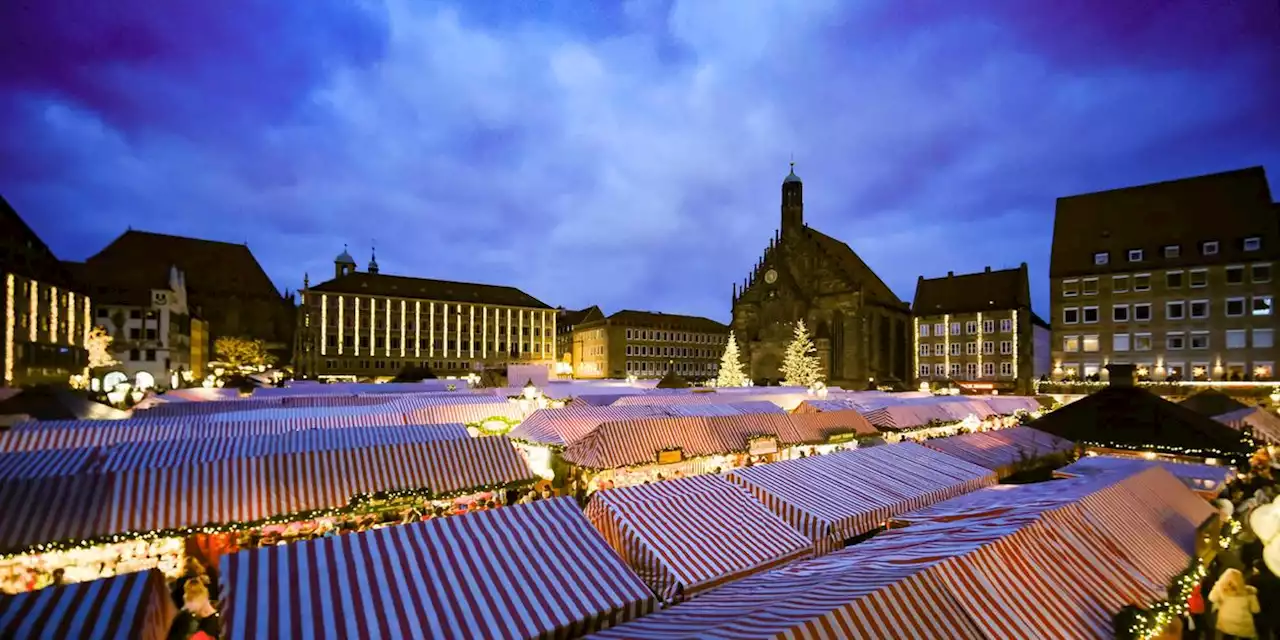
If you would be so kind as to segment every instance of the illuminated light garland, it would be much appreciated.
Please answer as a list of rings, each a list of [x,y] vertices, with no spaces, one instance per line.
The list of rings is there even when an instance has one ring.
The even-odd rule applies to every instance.
[[[1173,455],[1182,455],[1190,457],[1215,458],[1222,458],[1239,464],[1242,459],[1246,465],[1248,460],[1253,454],[1230,452],[1207,448],[1192,448],[1158,444],[1136,445],[1117,443],[1106,443],[1081,440],[1076,443],[1084,447],[1142,452],[1163,453]],[[1259,445],[1246,433],[1241,440],[1256,451]]]
[[[51,316],[50,323],[50,342],[56,344],[58,340],[59,320],[59,292],[57,287],[50,287],[50,312]]]
[[[87,350],[87,346],[92,325],[91,310],[91,300],[88,296],[84,296],[83,305],[83,317],[81,343]]]
[[[29,307],[28,311],[29,323],[29,342],[35,342],[38,340],[37,329],[37,319],[39,303],[38,292],[39,283],[33,280],[29,282]]]
[[[320,346],[319,351],[322,356],[326,355],[327,341],[327,294],[321,294],[320,315]]]
[[[344,318],[344,296],[339,295],[337,298],[338,303],[337,306],[338,311],[337,350],[338,355],[342,355],[344,346],[344,326],[343,322]],[[358,313],[358,305],[357,307],[357,315]]]
[[[5,386],[13,381],[14,375],[16,315],[15,304],[15,275],[6,273],[5,288],[6,286],[5,327],[4,379]]]
[[[1149,640],[1162,634],[1174,620],[1186,614],[1188,607],[1187,602],[1194,587],[1207,576],[1208,566],[1197,557],[1190,567],[1176,577],[1169,590],[1170,598],[1156,603],[1144,611],[1133,605],[1128,605],[1117,614],[1114,621],[1114,627],[1117,637],[1121,640]]]

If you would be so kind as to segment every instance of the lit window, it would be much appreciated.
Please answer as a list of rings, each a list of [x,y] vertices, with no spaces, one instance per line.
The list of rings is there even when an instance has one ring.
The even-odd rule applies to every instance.
[[[1128,260],[1131,262],[1139,262],[1143,260],[1143,250],[1139,249],[1132,249],[1128,251]]]
[[[1130,347],[1130,335],[1126,333],[1113,334],[1113,351],[1128,351]]]
[[[1094,255],[1094,259],[1095,265],[1104,265],[1108,264],[1109,260],[1109,256],[1108,252],[1096,252]]]
[[[919,365],[919,377],[929,377],[930,371],[930,366],[926,364]]]
[[[1253,316],[1268,316],[1272,315],[1272,296],[1253,296],[1252,313]]]
[[[1152,338],[1150,333],[1139,333],[1133,335],[1133,349],[1136,351],[1149,351],[1152,347]]]
[[[1087,336],[1083,336],[1082,343],[1082,349],[1086,352],[1095,352],[1099,351],[1099,336],[1095,335],[1089,335]]]
[[[995,364],[991,362],[987,362],[983,364],[983,375],[986,377],[993,377],[995,374]]]
[[[933,331],[934,335],[940,337],[944,336],[946,332],[945,329],[945,325],[941,323],[935,323]]]
[[[920,337],[929,337],[930,333],[928,324],[921,324],[919,328],[919,333]]]
[[[1013,376],[1013,363],[1009,362],[1002,362],[1000,366],[1000,371],[1002,376]]]
[[[1012,319],[1002,319],[1000,322],[1000,331],[1004,333],[1012,332]]]
[[[951,324],[950,331],[951,335],[961,335],[961,323],[956,322]]]
[[[1080,349],[1080,340],[1079,336],[1064,336],[1063,341],[1063,352],[1078,352]]]
[[[1236,330],[1226,330],[1226,349],[1243,349],[1247,347],[1247,331],[1242,329]]]
[[[1261,237],[1250,237],[1244,239],[1243,245],[1244,251],[1258,251],[1261,247]]]
[[[1270,380],[1273,376],[1273,362],[1254,362],[1253,375],[1255,380]]]

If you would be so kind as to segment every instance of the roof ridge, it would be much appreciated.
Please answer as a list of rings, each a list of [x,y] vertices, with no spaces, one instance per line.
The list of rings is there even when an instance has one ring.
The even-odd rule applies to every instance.
[[[1168,185],[1236,175],[1242,175],[1260,171],[1265,173],[1265,168],[1262,164],[1253,166],[1229,170],[1162,180],[1134,185],[1104,189],[1058,197],[1057,200],[1065,200],[1124,191],[1138,190],[1155,187],[1163,187]]]

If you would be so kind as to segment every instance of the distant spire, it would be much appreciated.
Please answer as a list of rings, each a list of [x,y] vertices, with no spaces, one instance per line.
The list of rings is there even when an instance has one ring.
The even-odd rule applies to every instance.
[[[369,273],[374,274],[379,273],[379,267],[376,260],[376,241],[371,240],[371,259],[368,268]]]

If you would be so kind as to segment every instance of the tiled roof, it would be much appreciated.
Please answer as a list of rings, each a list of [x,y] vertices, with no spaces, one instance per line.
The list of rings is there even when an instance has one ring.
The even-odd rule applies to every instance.
[[[992,271],[989,267],[985,272],[957,275],[949,274],[945,277],[926,279],[922,276],[918,279],[912,310],[917,315],[926,315],[975,312],[987,310],[1004,310],[1030,308],[1030,298],[1026,262],[1018,268]]]
[[[446,302],[460,302],[530,308],[551,309],[549,305],[514,287],[448,281],[361,272],[354,272],[311,287],[313,291],[427,299]]]
[[[73,276],[3,197],[0,197],[0,268],[0,272],[15,274],[49,284],[81,290]]]
[[[729,329],[726,325],[704,317],[631,310],[621,310],[609,316],[608,320],[615,325],[650,328],[667,328],[677,330],[714,333],[727,333]]]
[[[1050,273],[1053,278],[1091,273],[1129,271],[1197,264],[1280,258],[1280,222],[1263,167],[1245,169],[1061,198],[1057,200]],[[1201,256],[1200,242],[1218,240],[1217,255]],[[1261,251],[1244,252],[1243,240],[1250,237],[1261,237]],[[1179,245],[1181,254],[1176,258],[1164,258],[1163,246]],[[1145,253],[1141,262],[1129,262],[1128,251],[1140,248]],[[1107,265],[1095,265],[1095,252],[1110,252]]]
[[[591,320],[601,319],[605,318],[598,306],[593,305],[587,308],[575,311],[571,310],[565,310],[559,311],[557,321],[557,327],[560,328],[570,329],[574,326]]]
[[[906,306],[866,263],[854,251],[848,244],[808,227],[804,227],[805,237],[811,240],[820,250],[834,260],[844,273],[854,284],[863,286],[871,300],[893,306]]]
[[[100,272],[114,284],[106,285],[134,289],[158,287],[167,288],[170,268],[175,266],[184,273],[191,302],[197,306],[212,298],[235,296],[242,298],[268,298],[278,300],[282,297],[246,245],[130,230],[124,233],[102,250],[85,261],[85,268]]]

